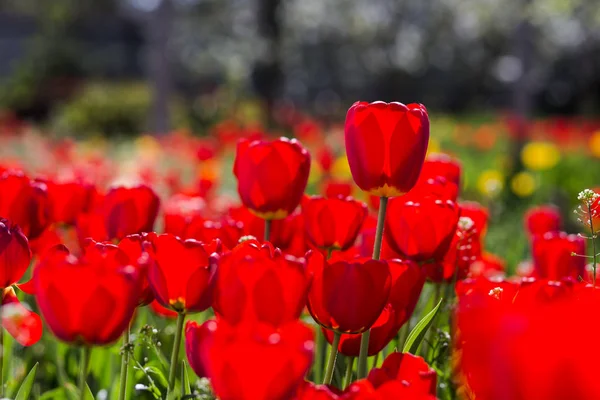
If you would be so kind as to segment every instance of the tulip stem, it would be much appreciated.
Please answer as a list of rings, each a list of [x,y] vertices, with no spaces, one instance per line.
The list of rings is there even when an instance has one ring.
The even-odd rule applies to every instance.
[[[332,346],[330,350],[329,357],[325,374],[325,377],[323,383],[327,385],[331,384],[336,361],[338,352],[338,348],[341,337],[341,334],[337,332],[334,332]]]
[[[325,343],[324,335],[321,329],[320,325],[317,325],[316,332],[316,340],[315,357],[315,361],[313,367],[313,379],[315,383],[321,382]]]
[[[587,207],[588,205],[588,211],[589,221],[591,233],[591,238],[593,250],[593,258],[592,269],[593,275],[592,279],[594,289],[596,286],[596,277],[597,257],[596,244],[595,240],[596,236],[594,229],[593,222],[593,217],[592,202],[588,202]]]
[[[272,220],[268,219],[265,219],[264,239],[265,242],[270,241],[271,231]]]
[[[181,342],[182,334],[184,323],[185,317],[185,313],[182,312],[178,313],[176,330],[172,353],[171,358],[170,370],[169,375],[169,391],[173,390],[175,383],[176,370],[177,368]]]
[[[3,316],[2,315],[3,307],[1,304],[1,294],[5,292],[2,289],[0,292],[0,398],[4,398],[4,381],[3,377],[4,351],[4,329],[2,324],[2,320]]]
[[[372,258],[375,260],[379,260],[380,256],[384,225],[388,200],[388,197],[380,197],[380,204],[379,208],[375,239]],[[367,373],[367,357],[370,335],[370,329],[364,332],[361,337],[359,358],[358,361],[357,373],[358,379],[362,379],[366,377]]]
[[[123,347],[121,351],[121,366],[120,379],[119,400],[125,400],[126,398],[127,384],[128,372],[129,350],[130,330],[128,326],[123,335]]]
[[[347,387],[350,383],[352,379],[353,368],[355,359],[355,357],[349,357],[344,381],[343,386],[343,388]]]
[[[91,347],[87,346],[83,346],[81,350],[80,370],[79,381],[79,396],[80,400],[84,400],[86,396],[85,397],[86,391],[86,382],[91,355]]]

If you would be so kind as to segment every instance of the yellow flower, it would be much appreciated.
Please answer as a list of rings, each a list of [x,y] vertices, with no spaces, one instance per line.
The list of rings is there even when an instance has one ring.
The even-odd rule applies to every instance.
[[[555,166],[560,161],[560,152],[555,144],[548,142],[537,142],[533,141],[526,144],[522,150],[521,157],[523,164],[528,169],[536,171],[546,170]]]
[[[504,185],[503,180],[503,176],[499,171],[495,170],[485,170],[479,175],[477,183],[477,187],[480,193],[490,197],[494,197],[499,194],[502,190]]]
[[[600,158],[600,131],[595,131],[590,138],[589,143],[589,147],[591,152],[594,157]]]
[[[526,171],[521,171],[514,176],[511,181],[511,189],[517,196],[522,197],[527,197],[533,194],[535,190],[537,185],[534,176],[530,173]]]

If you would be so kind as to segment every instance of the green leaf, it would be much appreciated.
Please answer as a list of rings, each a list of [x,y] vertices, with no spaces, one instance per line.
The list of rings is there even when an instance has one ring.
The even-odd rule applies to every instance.
[[[35,380],[35,377],[38,366],[39,363],[36,363],[32,368],[23,381],[16,395],[15,400],[25,400],[29,399],[30,394]]]
[[[181,367],[182,375],[181,379],[182,387],[182,395],[191,394],[191,390],[190,385],[187,368],[185,360],[181,360]]]
[[[63,399],[67,397],[67,396],[65,392],[65,389],[61,387],[54,389],[46,392],[40,396],[38,400],[44,400]]]
[[[443,299],[440,299],[437,305],[426,315],[419,321],[410,333],[406,340],[403,348],[403,352],[408,352],[416,355],[418,349],[424,338],[428,330],[434,321],[436,316],[440,309]]]
[[[148,374],[154,375],[153,376],[156,384],[158,384],[162,386],[163,387],[168,387],[168,381],[165,376],[161,369],[154,365],[151,365],[155,362],[150,362],[144,366],[144,368]]]
[[[86,382],[86,387],[84,391],[85,391],[85,400],[94,400],[94,396],[88,384]]]

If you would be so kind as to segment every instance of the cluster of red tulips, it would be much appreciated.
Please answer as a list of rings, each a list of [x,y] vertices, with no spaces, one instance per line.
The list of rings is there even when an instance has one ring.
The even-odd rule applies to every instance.
[[[520,265],[518,277],[505,278],[502,258],[485,252],[483,240],[487,229],[488,210],[476,202],[459,202],[461,167],[458,161],[440,153],[426,156],[429,137],[429,121],[426,109],[418,104],[356,102],[348,111],[345,126],[345,148],[353,181],[367,195],[369,205],[348,196],[346,184],[326,184],[324,196],[305,196],[311,165],[310,153],[295,139],[239,140],[233,169],[242,206],[230,205],[204,192],[177,192],[163,202],[149,185],[114,186],[105,191],[84,179],[61,180],[30,176],[6,167],[0,178],[0,271],[3,327],[22,345],[32,345],[41,338],[43,324],[57,339],[82,349],[79,395],[84,399],[91,348],[123,341],[119,399],[126,399],[131,328],[139,308],[150,304],[154,312],[176,319],[167,390],[169,398],[194,398],[175,382],[181,379],[180,346],[184,340],[188,362],[199,377],[207,377],[215,396],[222,400],[329,399],[434,399],[441,392],[476,399],[541,399],[594,398],[600,392],[591,363],[597,353],[592,342],[584,352],[573,353],[572,344],[595,332],[594,306],[600,298],[596,291],[596,248],[591,256],[586,255],[586,237],[593,243],[600,220],[600,196],[591,190],[582,192],[579,216],[590,231],[589,236],[562,233],[560,212],[548,205],[531,210],[525,218],[533,259]],[[454,351],[439,362],[434,327],[447,327]],[[14,287],[34,296],[42,318],[19,302]],[[207,316],[204,323],[184,320],[194,312]],[[344,378],[334,383],[334,373],[344,360]],[[448,311],[451,321],[439,322],[440,310]],[[163,233],[153,232],[160,213]],[[426,281],[434,288],[422,299]]]

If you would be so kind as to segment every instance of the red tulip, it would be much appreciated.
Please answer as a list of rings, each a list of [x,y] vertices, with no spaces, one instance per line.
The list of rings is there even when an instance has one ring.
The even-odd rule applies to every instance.
[[[399,196],[409,191],[417,181],[424,161],[429,139],[429,120],[425,106],[418,104],[410,104],[375,102],[355,102],[348,111],[345,124],[345,145],[350,169],[355,182],[361,189],[375,195],[388,197]]]
[[[203,311],[210,307],[213,300],[213,292],[215,284],[216,267],[208,259],[214,253],[221,253],[222,247],[219,240],[206,244],[190,239],[184,241],[177,237],[170,234],[163,234],[155,237],[146,247],[152,259],[148,273],[148,279],[157,301],[162,305],[175,311],[188,313]]]
[[[472,201],[465,201],[459,203],[460,212],[460,216],[470,218],[473,222],[474,227],[473,228],[476,232],[480,240],[482,240],[486,234],[489,220],[489,212],[487,208],[476,202]]]
[[[385,261],[366,259],[356,259],[348,261],[337,259],[326,261],[321,253],[316,252],[308,255],[308,262],[309,272],[313,274],[313,281],[309,292],[307,306],[313,318],[323,327],[341,333],[360,333],[370,328],[375,322],[383,310],[388,301],[392,280],[388,265]]]
[[[229,253],[211,259],[211,263],[218,264],[219,273],[213,306],[217,315],[232,325],[245,321],[258,321],[276,327],[298,319],[305,305],[309,279],[302,263],[290,257],[284,257],[278,249],[274,249],[269,243],[262,245],[254,240],[243,241]]]
[[[378,400],[399,399],[422,400],[435,400],[436,396],[426,393],[421,393],[405,382],[403,381],[391,380],[376,388],[367,380],[360,380],[353,383],[340,398],[346,400]]]
[[[438,199],[456,201],[458,197],[459,190],[457,185],[443,177],[439,176],[427,179],[422,181],[418,181],[417,183],[409,193],[408,196],[419,198],[427,196],[432,196]],[[379,208],[377,203],[377,209]]]
[[[64,182],[48,181],[46,183],[48,187],[48,193],[50,200],[53,221],[73,225],[76,221],[79,214],[88,212],[92,204],[93,198],[95,194],[95,190],[94,186],[80,181],[73,180]]]
[[[547,232],[546,234],[534,237],[532,244],[532,253],[534,266],[537,277],[553,280],[559,280],[566,277],[571,277],[576,279],[580,276],[584,276],[585,262],[585,258],[571,255],[574,253],[581,255],[585,254],[586,247],[584,238],[574,235],[568,235],[562,232]]]
[[[297,400],[336,400],[340,398],[338,394],[334,392],[331,388],[325,385],[316,385],[309,381],[305,381],[299,388],[296,394],[296,396],[292,399]]]
[[[327,249],[346,250],[351,247],[354,243],[368,212],[366,204],[355,200],[351,198],[332,198],[328,199],[317,196],[305,198],[302,204],[302,210],[304,217],[306,234],[311,243],[318,248]]]
[[[154,299],[154,295],[148,279],[149,256],[143,246],[147,243],[151,243],[156,236],[155,233],[140,235],[128,235],[119,242],[118,247],[127,254],[130,263],[141,268],[141,274],[143,275],[142,284],[142,288],[139,301],[139,305],[142,306],[150,304]]]
[[[26,236],[31,240],[36,238],[41,235],[46,228],[51,224],[51,207],[48,195],[47,187],[45,183],[31,180],[19,171],[5,171],[0,178],[0,216],[10,219],[12,223],[18,225]]]
[[[125,187],[121,186],[113,188],[107,193],[102,202],[102,214],[106,231],[110,239],[122,238],[130,234],[135,234],[145,232],[151,232],[158,212],[160,200],[154,191],[149,187],[144,185],[140,185],[135,187]]]
[[[330,198],[343,197],[347,197],[352,196],[353,189],[353,185],[351,183],[343,181],[335,181],[330,179],[325,181],[322,185],[321,193],[323,193],[325,197]]]
[[[406,382],[405,386],[409,386],[413,389],[415,393],[428,394],[435,396],[437,388],[436,382],[437,380],[437,373],[427,364],[423,358],[415,356],[409,353],[400,353],[396,352],[389,355],[384,361],[381,367],[373,369],[369,374],[367,379],[371,382],[374,388],[378,388],[390,381],[397,381]]]
[[[162,317],[170,319],[175,319],[178,317],[178,313],[170,309],[163,306],[155,300],[153,300],[149,305],[150,309],[154,314],[159,316]]]
[[[425,160],[419,177],[419,181],[425,181],[432,178],[441,177],[454,184],[458,187],[460,186],[462,171],[462,167],[460,162],[446,154],[440,153],[432,153],[427,156]]]
[[[393,199],[389,202],[384,233],[391,249],[407,258],[417,261],[441,260],[448,250],[455,232],[459,216],[459,209],[455,203],[450,200],[440,200],[433,197],[411,198],[406,196],[401,198]]]
[[[205,219],[201,216],[206,207],[206,201],[200,197],[177,194],[168,199],[164,207],[164,231],[183,238],[189,238],[187,231],[189,226],[203,223]]]
[[[292,398],[297,389],[303,382],[312,362],[314,345],[312,329],[298,322],[293,322],[276,329],[264,325],[255,326],[252,331],[246,331],[246,326],[231,327],[224,321],[209,320],[201,326],[193,322],[189,322],[186,327],[186,352],[191,366],[198,375],[208,377],[218,398],[224,400],[282,400]]]
[[[535,207],[528,210],[525,216],[525,226],[530,236],[542,235],[548,232],[560,231],[562,226],[562,220],[559,209],[557,207],[550,205],[543,206]]]
[[[307,184],[310,167],[310,154],[295,140],[282,138],[274,141],[254,141],[242,140],[238,142],[234,168],[234,173],[238,181],[238,192],[244,205],[257,215],[264,219],[281,219],[292,213],[299,204]]]
[[[494,296],[481,297],[478,303],[459,301],[457,330],[460,334],[458,343],[460,352],[456,354],[462,374],[475,398],[495,400],[546,399],[551,400],[600,398],[600,386],[594,366],[595,361],[600,355],[597,346],[587,346],[585,351],[574,351],[572,344],[600,328],[599,319],[590,317],[600,305],[597,290],[590,289],[586,295],[583,285],[575,284],[581,291],[571,291],[548,303],[546,299],[527,301],[500,301]],[[521,291],[528,290],[525,285]],[[563,342],[567,345],[556,345]],[[517,299],[523,294],[519,293]]]
[[[23,234],[18,226],[12,225],[10,221],[0,218],[0,288],[4,289],[18,282],[26,271],[30,263],[32,255],[27,238]]]
[[[471,264],[469,270],[469,275],[473,277],[483,277],[490,278],[498,276],[503,276],[505,272],[506,266],[505,260],[498,256],[493,254],[484,252],[481,256],[482,257]]]
[[[85,248],[85,254],[78,259],[69,253],[65,246],[58,246],[46,252],[35,269],[33,279],[37,301],[41,312],[47,324],[56,337],[68,343],[84,343],[90,345],[102,345],[111,343],[118,339],[129,324],[139,300],[142,287],[142,276],[139,269],[129,264],[129,257],[115,245],[91,244]]]
[[[388,264],[392,279],[392,283],[388,303],[371,328],[368,352],[368,357],[377,354],[395,338],[399,330],[408,320],[412,314],[419,298],[425,281],[425,275],[419,266],[412,261],[389,260]],[[342,334],[338,350],[345,356],[359,357],[361,334]],[[327,341],[331,344],[333,340],[333,332],[323,329]]]
[[[31,311],[22,304],[17,297],[13,288],[9,287],[4,290],[2,301],[2,325],[17,342],[23,346],[30,346],[38,342],[42,335],[42,322],[40,316]]]

